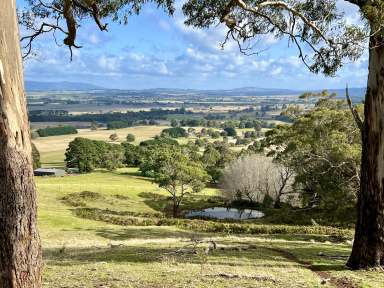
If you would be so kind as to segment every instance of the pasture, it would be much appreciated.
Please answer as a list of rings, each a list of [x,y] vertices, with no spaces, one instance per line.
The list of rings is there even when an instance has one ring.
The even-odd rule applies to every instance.
[[[114,215],[135,215],[139,218],[160,217],[167,205],[166,192],[158,188],[150,179],[139,176],[135,169],[122,169],[115,172],[98,171],[90,174],[52,178],[46,177],[36,178],[39,200],[39,222],[44,252],[44,287],[90,287],[106,288],[111,287],[281,287],[384,287],[382,272],[374,271],[365,271],[353,272],[346,269],[344,264],[350,251],[350,242],[325,235],[301,234],[240,234],[225,232],[209,233],[180,228],[176,225],[163,225],[159,226],[115,225],[107,221],[86,219],[75,212],[81,209],[100,209]],[[218,202],[216,189],[205,189],[195,198],[190,200],[184,209],[203,207]],[[210,241],[214,241],[217,247],[207,253]]]

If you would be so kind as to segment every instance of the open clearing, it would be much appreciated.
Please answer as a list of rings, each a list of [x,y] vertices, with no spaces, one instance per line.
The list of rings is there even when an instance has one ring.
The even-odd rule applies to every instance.
[[[384,287],[384,278],[382,272],[372,271],[353,272],[346,269],[344,264],[350,251],[350,245],[344,241],[334,242],[331,237],[316,235],[240,235],[224,233],[198,233],[191,230],[184,230],[171,226],[122,226],[109,224],[101,221],[88,220],[75,216],[75,202],[88,207],[97,207],[106,211],[156,214],[160,213],[166,204],[166,194],[148,179],[138,176],[136,169],[123,169],[116,172],[107,172],[101,171],[90,174],[57,178],[42,177],[36,179],[39,195],[39,222],[44,252],[44,287],[95,287],[99,288],[132,287],[287,287]],[[205,243],[198,246],[195,254],[190,245],[191,239],[204,241],[213,240],[217,243],[217,248],[207,255],[203,253],[209,244]],[[198,197],[200,202],[193,202],[189,206],[207,205],[207,201],[200,201],[215,195],[218,191],[214,189],[206,189]],[[84,204],[79,203],[83,198]]]

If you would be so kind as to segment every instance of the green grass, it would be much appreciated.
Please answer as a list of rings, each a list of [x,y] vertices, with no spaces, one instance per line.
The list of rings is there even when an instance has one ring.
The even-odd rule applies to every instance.
[[[256,235],[224,233],[207,233],[181,229],[175,226],[121,226],[77,217],[74,213],[75,203],[91,208],[95,208],[122,213],[141,213],[158,217],[167,204],[166,192],[160,189],[148,179],[140,177],[135,169],[123,169],[116,172],[96,172],[91,174],[53,178],[46,177],[36,178],[39,195],[39,222],[44,252],[44,287],[144,287],[272,287],[336,287],[329,283],[322,285],[318,271],[339,279],[346,278],[362,287],[384,287],[384,278],[380,272],[370,271],[353,272],[346,269],[344,263],[350,251],[350,244],[346,242],[334,242],[334,239],[326,235],[283,234],[269,235],[260,234]],[[196,200],[190,199],[184,209],[203,207],[211,205],[208,200],[218,192],[214,189],[205,189]],[[218,245],[217,249],[206,255],[202,251],[208,247],[207,243],[199,244],[195,250],[191,249],[191,239],[199,239],[203,241],[214,240]]]

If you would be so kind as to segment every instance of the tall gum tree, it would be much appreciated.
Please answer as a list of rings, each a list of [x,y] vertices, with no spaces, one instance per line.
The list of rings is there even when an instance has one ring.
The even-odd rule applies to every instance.
[[[172,0],[46,0],[28,0],[30,8],[17,14],[16,0],[0,0],[0,288],[41,288],[41,276],[42,266],[41,247],[37,224],[36,192],[33,175],[31,140],[24,88],[23,67],[18,24],[22,24],[31,33],[20,39],[25,52],[24,57],[31,55],[33,41],[39,36],[43,34],[58,32],[62,34],[62,41],[70,50],[71,57],[73,48],[81,48],[76,43],[77,31],[81,22],[90,17],[101,31],[107,30],[107,25],[100,20],[106,17],[117,21],[126,22],[129,15],[139,13],[143,4],[153,2],[171,14],[173,13]]]
[[[358,126],[361,130],[362,140],[361,183],[358,197],[355,239],[351,255],[347,264],[350,268],[355,269],[370,267],[376,267],[384,264],[384,29],[384,1],[380,0],[280,0],[188,0],[182,8],[187,17],[186,24],[201,28],[205,28],[216,25],[221,22],[226,25],[228,29],[223,45],[230,40],[237,42],[242,53],[249,54],[254,50],[249,48],[254,40],[262,40],[264,35],[272,35],[278,39],[286,38],[298,51],[298,56],[312,72],[333,76],[346,60],[353,61],[359,58],[366,48],[369,52],[369,60],[367,89],[365,103],[364,120],[362,121],[352,105],[351,108]],[[339,8],[341,2],[352,4],[360,11],[362,18],[362,25],[347,25],[346,16]]]
[[[1,0],[0,5],[0,132],[0,287],[41,287],[41,256],[40,241],[36,223],[36,192],[33,178],[32,159],[32,152],[24,89],[22,60],[19,45],[19,33],[16,12],[16,0]]]

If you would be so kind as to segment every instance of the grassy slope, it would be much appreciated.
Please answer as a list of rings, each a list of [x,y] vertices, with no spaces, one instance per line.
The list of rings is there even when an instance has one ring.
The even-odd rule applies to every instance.
[[[154,212],[162,207],[147,197],[148,193],[166,195],[148,180],[135,175],[135,170],[125,169],[117,173],[97,172],[92,174],[59,178],[36,178],[39,195],[39,221],[44,251],[45,268],[44,273],[44,287],[208,287],[333,287],[329,284],[321,285],[318,274],[298,262],[305,261],[315,264],[315,268],[339,277],[347,277],[364,287],[384,287],[382,274],[375,272],[352,272],[344,269],[345,258],[335,259],[317,256],[320,251],[329,256],[347,256],[350,249],[348,244],[324,242],[325,238],[297,235],[261,235],[254,237],[243,235],[204,234],[181,230],[174,227],[126,227],[111,225],[101,222],[81,219],[74,216],[71,211],[72,207],[68,206],[60,199],[67,195],[84,191],[95,192],[104,197],[94,201],[98,206],[119,211]],[[194,254],[173,252],[189,243],[191,238],[210,239],[217,241],[219,248],[207,257],[202,253]],[[217,192],[212,189],[203,190],[203,195],[213,195]],[[294,254],[298,259],[287,256],[281,249]],[[312,239],[323,239],[317,243]],[[238,278],[227,277],[233,275]]]

